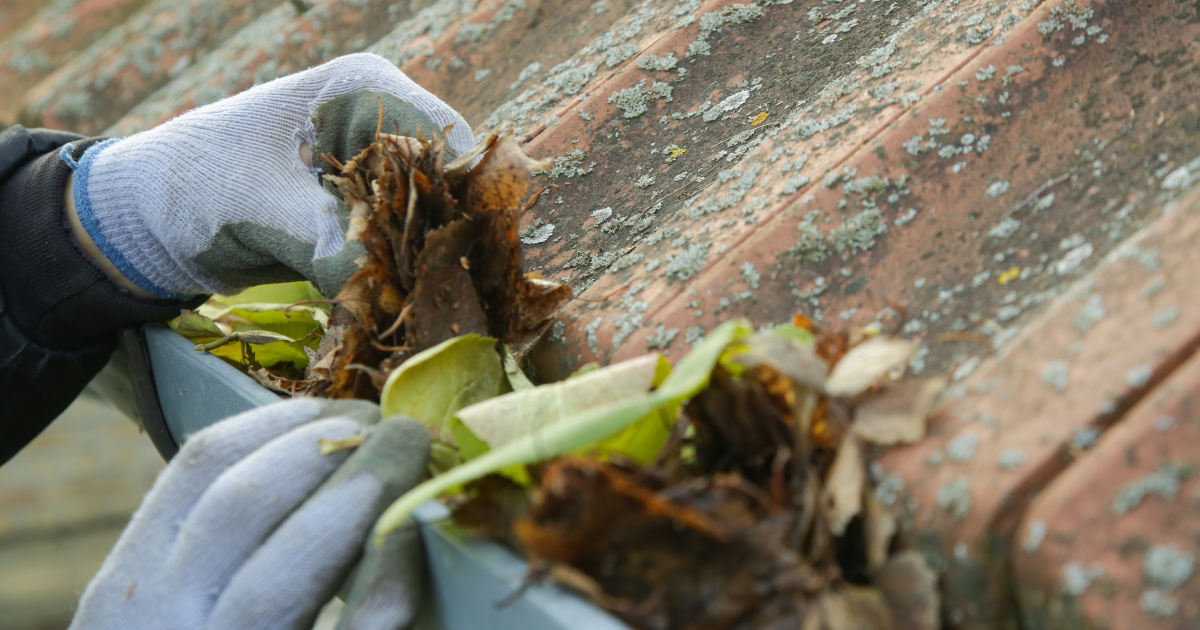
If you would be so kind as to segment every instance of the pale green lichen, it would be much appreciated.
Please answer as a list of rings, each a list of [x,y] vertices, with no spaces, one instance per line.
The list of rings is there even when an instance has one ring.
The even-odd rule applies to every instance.
[[[971,487],[970,477],[960,476],[943,483],[936,492],[936,501],[939,506],[957,518],[962,519],[968,515],[972,506]]]
[[[576,149],[565,156],[556,157],[553,162],[553,166],[549,173],[549,177],[553,179],[560,177],[565,177],[569,178],[582,176],[591,173],[595,164],[594,162],[585,168],[582,166],[585,155],[581,150]]]
[[[827,245],[824,236],[813,222],[816,213],[812,212],[802,221],[798,224],[797,228],[800,233],[798,241],[786,250],[788,254],[805,263],[819,264],[825,260],[828,254]]]
[[[675,57],[674,52],[669,52],[666,56],[659,57],[651,53],[644,55],[638,59],[635,65],[639,69],[647,71],[669,71],[675,69],[679,60]]]
[[[828,238],[831,247],[839,253],[845,259],[855,253],[866,251],[874,246],[876,237],[886,233],[887,225],[882,219],[881,212],[876,208],[871,208],[863,211],[843,222],[841,226],[831,231]]]
[[[1114,499],[1112,509],[1115,515],[1123,515],[1133,510],[1148,496],[1152,494],[1157,495],[1166,500],[1171,500],[1175,498],[1184,479],[1190,477],[1194,471],[1190,464],[1182,463],[1168,462],[1160,465],[1156,472],[1121,488]]]
[[[647,337],[647,350],[664,350],[669,349],[675,338],[679,334],[679,329],[666,329],[663,324],[659,324],[657,328]]]
[[[645,114],[648,110],[647,102],[648,96],[669,101],[673,100],[671,96],[673,86],[658,81],[649,89],[645,89],[646,79],[642,79],[637,85],[614,92],[607,99],[607,103],[614,104],[622,111],[624,118],[635,118]]]
[[[673,257],[667,265],[666,272],[667,276],[676,278],[680,280],[688,280],[700,272],[707,262],[709,244],[699,244],[693,243],[686,246],[684,250]]]

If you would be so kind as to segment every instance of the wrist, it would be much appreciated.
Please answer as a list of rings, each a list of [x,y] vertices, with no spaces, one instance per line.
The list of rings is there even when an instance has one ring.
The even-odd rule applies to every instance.
[[[135,297],[153,300],[156,296],[145,290],[129,279],[105,256],[84,227],[78,215],[74,201],[74,174],[67,178],[64,196],[64,205],[66,218],[71,234],[86,259],[100,268],[109,280]]]

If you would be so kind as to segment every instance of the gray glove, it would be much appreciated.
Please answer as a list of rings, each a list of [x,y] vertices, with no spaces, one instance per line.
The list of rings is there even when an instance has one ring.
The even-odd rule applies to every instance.
[[[384,549],[376,549],[369,534],[377,517],[391,501],[425,477],[430,441],[424,426],[401,416],[380,421],[378,408],[369,402],[298,399],[264,407],[230,418],[194,435],[160,476],[85,593],[69,630],[308,630],[321,607],[338,590],[357,561],[362,557],[339,628],[359,630],[393,630],[409,625],[421,594],[423,552],[415,534],[393,538]],[[321,456],[318,440],[342,440],[363,435],[363,445]]]
[[[231,294],[251,285],[308,278],[330,298],[356,269],[343,241],[347,218],[318,180],[315,168],[325,164],[322,151],[351,156],[373,139],[378,122],[378,102],[373,94],[390,95],[383,131],[402,135],[435,134],[452,125],[445,139],[452,150],[463,154],[475,144],[468,125],[455,110],[415,83],[387,60],[372,54],[353,54],[255,87],[237,95],[191,111],[146,132],[93,144],[73,166],[73,203],[81,227],[103,257],[139,289],[161,298],[178,298],[204,293]],[[343,120],[364,128],[348,134],[336,128],[344,118],[316,111],[337,98],[364,91],[371,92],[369,114]],[[312,148],[312,169],[301,161],[301,145]],[[357,146],[351,154],[345,143],[325,137],[330,134],[343,137]]]

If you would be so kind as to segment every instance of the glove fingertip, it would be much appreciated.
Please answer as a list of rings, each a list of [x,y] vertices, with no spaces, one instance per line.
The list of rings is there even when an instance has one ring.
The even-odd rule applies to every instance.
[[[389,537],[383,547],[376,547],[371,539],[367,540],[363,559],[354,575],[349,593],[336,630],[400,630],[409,627],[415,618],[418,604],[423,599],[426,577],[424,553],[419,530],[412,528]]]

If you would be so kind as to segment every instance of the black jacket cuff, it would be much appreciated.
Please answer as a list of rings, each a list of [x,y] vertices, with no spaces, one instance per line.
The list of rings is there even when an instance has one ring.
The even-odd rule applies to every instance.
[[[29,341],[49,349],[71,351],[107,342],[120,327],[169,319],[177,315],[181,308],[193,308],[204,302],[204,295],[187,302],[141,300],[126,294],[80,253],[66,226],[64,193],[71,169],[55,150],[23,166],[8,178],[0,193],[0,311],[8,315]],[[73,159],[79,160],[86,149],[104,138],[74,141]]]

